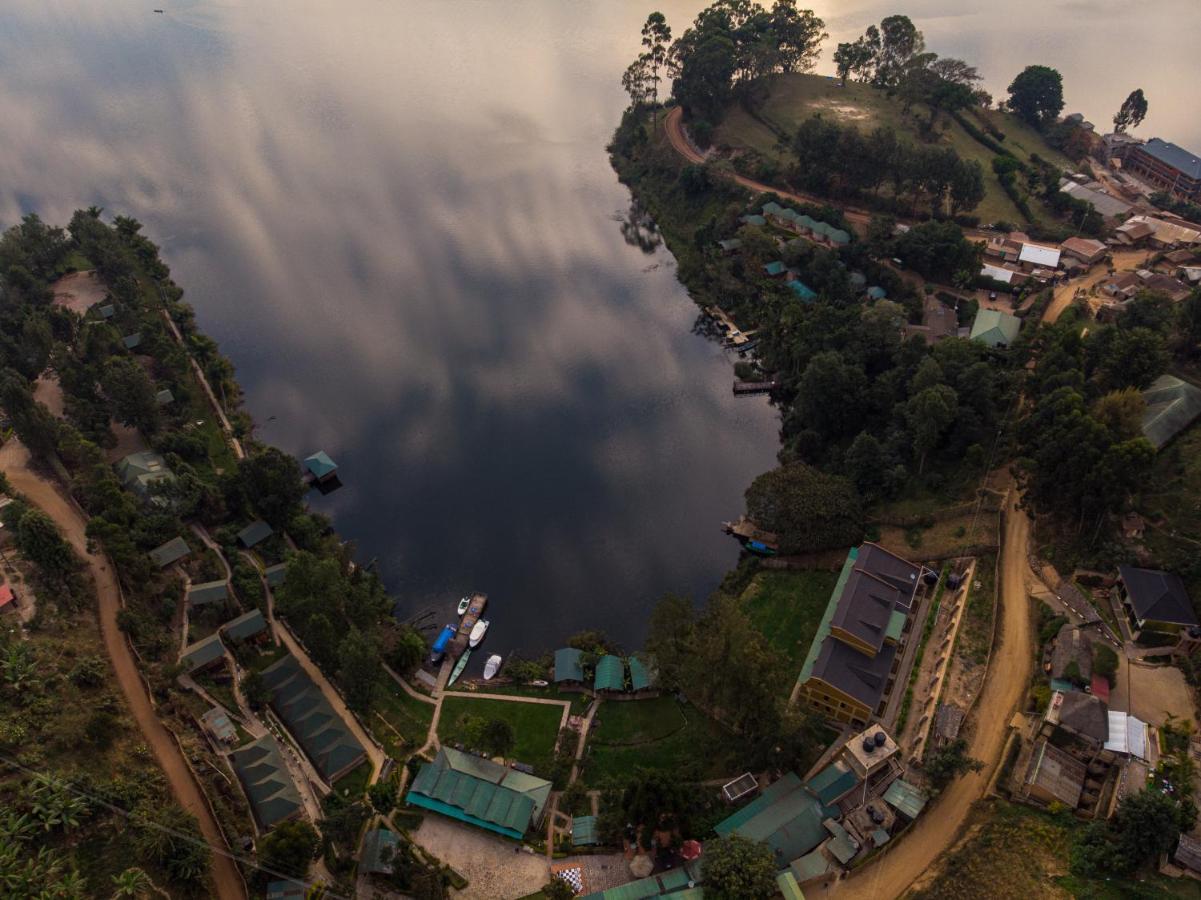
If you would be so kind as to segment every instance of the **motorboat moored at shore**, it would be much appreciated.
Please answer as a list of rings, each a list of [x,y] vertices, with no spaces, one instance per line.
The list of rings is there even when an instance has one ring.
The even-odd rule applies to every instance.
[[[435,641],[431,649],[431,655],[430,660],[432,664],[436,665],[441,662],[451,641],[454,637],[457,631],[457,627],[452,624],[447,624],[442,630]]]
[[[475,648],[482,642],[490,624],[488,620],[479,619],[474,625],[471,630],[468,643],[470,648]]]
[[[460,601],[457,608],[457,615],[461,617],[467,612],[471,602],[470,597],[463,597]]]
[[[502,657],[498,654],[493,654],[486,662],[483,675],[484,681],[489,681],[496,675],[500,668],[502,661]]]

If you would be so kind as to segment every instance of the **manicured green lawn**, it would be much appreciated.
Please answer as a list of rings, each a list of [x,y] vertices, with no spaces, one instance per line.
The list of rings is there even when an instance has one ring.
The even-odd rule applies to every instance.
[[[365,792],[372,773],[372,764],[369,760],[365,760],[359,765],[343,776],[334,783],[335,790],[344,793],[347,797],[356,798],[362,796]]]
[[[527,703],[473,698],[469,694],[444,697],[438,728],[439,739],[444,744],[466,743],[465,716],[476,716],[484,720],[501,719],[512,725],[516,740],[514,748],[510,754],[511,758],[532,766],[540,773],[548,773],[553,760],[554,748],[563,711],[560,705]]]
[[[528,697],[566,702],[571,704],[571,715],[583,715],[586,711],[591,699],[588,695],[575,691],[560,691],[553,685],[543,688],[533,687],[526,685],[506,685],[494,686],[486,684],[478,688],[478,693]],[[447,689],[447,693],[461,694],[467,696],[477,693],[458,685]]]
[[[766,636],[769,642],[787,658],[795,669],[799,671],[827,606],[837,578],[837,572],[823,571],[764,570],[757,573],[743,593],[741,601],[751,622]],[[792,688],[791,680],[786,686],[788,691]]]
[[[637,768],[668,772],[686,780],[699,780],[726,775],[736,764],[732,757],[733,746],[730,737],[722,728],[691,706],[677,704],[673,698],[661,698],[657,701],[634,701],[626,703],[604,703],[601,708],[601,724],[594,731],[588,747],[583,776],[589,787],[599,787],[608,782],[625,778]],[[629,730],[642,714],[642,710],[614,714],[614,706],[642,706],[648,702],[660,705],[643,709],[663,711],[664,705],[671,704],[677,707],[675,714],[684,720],[684,725],[661,739],[639,744],[607,744],[602,741],[616,739],[623,733],[632,734]]]
[[[386,685],[383,694],[377,701],[369,723],[375,735],[385,746],[394,758],[400,759],[421,747],[425,743],[435,706],[416,699],[389,680]]]
[[[664,739],[685,727],[686,720],[677,701],[670,696],[632,701],[605,701],[597,711],[591,743],[617,746],[625,746],[641,744]]]

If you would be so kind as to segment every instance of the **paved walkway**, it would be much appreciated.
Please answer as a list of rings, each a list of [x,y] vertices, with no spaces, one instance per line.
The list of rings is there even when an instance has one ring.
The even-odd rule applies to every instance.
[[[587,739],[589,735],[593,720],[602,701],[600,697],[594,698],[587,711],[581,725],[581,729],[579,733],[575,755],[569,778],[568,784],[574,783],[578,779],[580,762],[586,750]]]

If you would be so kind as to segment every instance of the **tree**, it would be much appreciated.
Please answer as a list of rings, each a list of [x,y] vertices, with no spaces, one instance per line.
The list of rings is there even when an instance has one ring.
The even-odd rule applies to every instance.
[[[406,625],[399,628],[394,644],[388,655],[389,664],[399,675],[408,676],[421,664],[424,659],[427,648],[427,642],[420,632],[411,626]]]
[[[112,877],[114,887],[113,898],[139,898],[147,896],[155,889],[152,881],[145,871],[139,867],[131,867]]]
[[[783,72],[806,72],[812,70],[820,54],[821,43],[829,36],[824,30],[824,22],[810,10],[797,10],[796,0],[776,0],[770,12],[770,34],[775,46],[776,61]]]
[[[900,81],[906,66],[914,56],[924,51],[924,37],[909,18],[903,15],[895,15],[885,18],[880,25],[880,47],[874,81],[878,86],[889,87],[896,86]]]
[[[397,797],[397,791],[396,784],[390,780],[380,780],[370,785],[368,789],[368,798],[375,811],[382,815],[388,815],[396,805]]]
[[[258,854],[260,865],[270,870],[299,878],[305,878],[311,863],[316,855],[320,842],[320,837],[312,825],[305,819],[296,819],[278,825],[258,842]]]
[[[836,65],[836,71],[844,87],[851,75],[870,76],[870,71],[878,52],[878,44],[874,47],[866,38],[862,37],[852,43],[839,43],[832,58]]]
[[[647,48],[642,57],[645,63],[647,82],[649,87],[650,101],[654,106],[653,121],[657,123],[658,90],[661,79],[660,71],[666,64],[671,42],[671,30],[662,13],[656,11],[650,14],[642,30],[642,45]]]
[[[941,790],[955,778],[970,771],[980,771],[983,767],[983,763],[967,755],[967,744],[965,739],[960,738],[933,752],[927,757],[924,768],[935,790]]]
[[[789,554],[849,545],[862,538],[863,520],[862,506],[858,493],[848,479],[826,473],[803,463],[793,463],[765,473],[756,478],[746,492],[747,514],[760,527],[778,534],[782,552]]]
[[[914,452],[918,457],[918,473],[922,473],[928,453],[936,448],[945,430],[954,422],[958,408],[958,397],[954,389],[946,385],[936,385],[925,389],[910,398],[905,407],[905,416],[912,435]]]
[[[194,883],[203,877],[209,866],[211,852],[204,840],[195,817],[178,806],[172,805],[162,808],[147,809],[143,803],[135,811],[134,820],[139,829],[135,839],[135,847],[140,855],[148,856],[165,869],[175,882]]]
[[[1040,64],[1027,67],[1017,76],[1008,88],[1010,107],[1019,117],[1038,128],[1045,128],[1054,122],[1064,107],[1062,77],[1055,69]]]
[[[641,55],[628,66],[622,77],[622,86],[629,96],[632,110],[637,111],[649,101],[651,96],[651,77],[647,59],[645,55]]]
[[[807,423],[808,427],[818,432],[823,438],[836,440],[859,432],[863,418],[863,410],[858,401],[867,389],[867,379],[862,369],[849,362],[837,351],[831,350],[815,354],[809,361],[801,377],[794,411]]]
[[[1112,818],[1106,822],[1093,822],[1077,837],[1071,851],[1071,868],[1074,873],[1086,877],[1108,874],[1123,876],[1131,874],[1140,866],[1155,859],[1175,846],[1181,833],[1192,828],[1198,812],[1187,794],[1182,802],[1154,788],[1145,788],[1138,793],[1124,798]]]
[[[1128,128],[1138,127],[1146,117],[1148,110],[1148,103],[1141,88],[1131,92],[1116,113],[1113,120],[1116,133],[1125,133]]]
[[[379,686],[382,671],[380,652],[375,637],[353,627],[338,647],[337,655],[339,664],[338,671],[339,682],[344,689],[348,705],[357,712],[363,713],[369,711]]]
[[[979,272],[984,245],[966,240],[961,227],[949,222],[924,222],[911,228],[897,239],[895,250],[907,266],[927,278],[949,283],[959,272]]]
[[[1140,391],[1132,387],[1112,391],[1102,396],[1092,406],[1092,415],[1119,440],[1125,440],[1137,437],[1141,432],[1141,425],[1146,403]]]
[[[241,460],[227,487],[227,493],[231,509],[247,506],[276,528],[283,528],[300,509],[305,488],[297,461],[275,447],[267,447]]]
[[[777,866],[771,850],[768,845],[734,834],[706,842],[702,863],[705,886],[705,896],[721,900],[753,900],[774,897],[777,892],[776,878]]]
[[[262,709],[270,699],[271,694],[270,689],[260,671],[250,671],[241,682],[241,689],[247,703],[254,709]]]
[[[152,435],[159,429],[160,417],[154,384],[141,366],[133,359],[126,357],[113,357],[105,364],[102,380],[105,393],[111,402],[117,419],[124,425],[136,428],[144,434]]]
[[[60,587],[65,585],[76,571],[78,563],[70,546],[63,537],[56,524],[46,515],[37,509],[27,508],[20,517],[16,527],[16,541],[20,552],[38,567],[41,575],[52,585]]]
[[[660,685],[669,692],[684,687],[686,666],[691,653],[691,643],[696,615],[692,601],[688,598],[668,593],[657,603],[650,616],[646,646],[647,652],[654,656]]]
[[[515,744],[516,738],[513,728],[508,721],[501,719],[491,719],[484,725],[481,735],[481,741],[484,749],[494,756],[507,756]]]
[[[714,124],[720,122],[730,95],[733,75],[737,64],[736,47],[727,30],[715,30],[710,33],[697,33],[695,29],[690,29],[673,46],[672,51],[678,73],[673,82],[673,94],[690,117]]]
[[[541,888],[540,896],[548,900],[574,900],[576,893],[573,887],[566,881],[556,876]]]

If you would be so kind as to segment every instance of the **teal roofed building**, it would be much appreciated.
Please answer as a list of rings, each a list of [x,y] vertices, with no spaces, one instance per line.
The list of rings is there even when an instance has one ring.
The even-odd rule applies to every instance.
[[[766,225],[766,220],[764,216],[756,214],[751,214],[749,215],[745,215],[740,218],[740,221],[747,225],[758,227],[762,227]]]
[[[1157,449],[1163,447],[1201,415],[1201,389],[1172,375],[1164,374],[1155,380],[1142,394],[1146,405],[1141,424],[1143,435]]]
[[[281,755],[277,742],[270,734],[230,753],[230,760],[248,798],[257,823],[264,831],[283,821],[299,816],[303,809],[301,798]]]
[[[324,481],[336,474],[338,466],[324,451],[319,451],[305,458],[304,465],[307,472],[317,481]]]
[[[221,629],[229,639],[241,641],[247,641],[266,636],[267,632],[267,623],[261,611],[256,608],[233,619],[223,625]]]
[[[1008,347],[1015,341],[1020,330],[1021,322],[1017,317],[999,310],[987,309],[979,309],[970,332],[970,340],[978,341],[992,348]]]
[[[295,657],[288,655],[263,670],[262,677],[271,693],[270,704],[323,779],[331,785],[366,758],[365,750],[344,721],[332,707],[320,689],[303,669]]]
[[[597,662],[593,686],[595,690],[621,692],[624,688],[624,666],[622,661],[619,657],[612,655],[605,655]]]
[[[699,860],[693,860],[680,867],[602,891],[594,892],[584,896],[579,900],[649,900],[649,898],[670,898],[670,900],[702,900],[704,894],[702,886],[703,874]]]
[[[278,563],[263,570],[264,577],[270,587],[277,587],[285,582],[287,571],[287,563]]]
[[[824,804],[816,794],[808,788],[794,772],[789,772],[762,792],[759,797],[717,825],[714,830],[721,836],[737,834],[747,839],[768,844],[780,868],[786,867],[790,861],[810,852],[826,840],[828,834],[823,822],[840,814],[838,808]]]
[[[588,846],[600,844],[596,826],[596,816],[578,816],[572,818],[572,843],[576,846]]]
[[[787,285],[790,290],[802,301],[809,302],[817,298],[818,294],[804,283],[798,280],[791,280]]]
[[[762,212],[765,215],[780,215],[784,210],[783,206],[773,201],[771,201],[763,205]]]
[[[808,215],[802,214],[796,220],[796,225],[805,231],[811,232],[819,222]]]
[[[166,406],[170,404],[174,401],[174,395],[170,389],[165,388],[156,392],[155,397],[156,404],[159,406]]]
[[[631,691],[636,692],[651,690],[653,686],[653,681],[651,669],[643,659],[633,654],[628,660]]]
[[[782,261],[776,260],[769,263],[763,266],[763,270],[768,276],[777,277],[785,274],[787,270],[786,266]]]
[[[859,778],[853,770],[840,761],[835,761],[815,775],[805,786],[814,793],[821,802],[828,806],[832,806],[836,801],[851,791],[859,782]]]
[[[443,746],[433,761],[421,767],[406,797],[407,803],[520,841],[528,829],[541,825],[552,782]]]
[[[181,651],[180,662],[188,673],[192,674],[214,666],[224,660],[225,649],[218,634],[215,633],[186,647]]]
[[[568,647],[556,650],[554,656],[554,675],[553,679],[556,684],[567,682],[576,682],[583,683],[585,679],[582,664],[583,652],[575,648]]]
[[[916,819],[924,807],[927,801],[927,796],[922,790],[902,779],[898,778],[890,784],[883,797],[884,801],[899,813],[911,820]]]
[[[262,520],[256,520],[239,531],[236,538],[243,548],[250,549],[270,537],[273,533],[271,526]]]
[[[144,500],[151,498],[155,486],[165,481],[173,480],[174,476],[161,455],[148,451],[131,453],[120,460],[116,465],[117,474],[123,486]]]
[[[836,245],[841,246],[850,243],[850,237],[849,233],[843,230],[835,228],[830,228],[826,235],[829,240]]]
[[[164,568],[190,554],[190,547],[182,537],[178,536],[149,552],[149,556],[158,568]]]
[[[194,609],[201,606],[224,601],[228,596],[228,583],[222,580],[207,582],[190,586],[187,592],[186,599],[189,609]]]
[[[359,872],[374,875],[392,875],[394,870],[393,861],[398,844],[398,835],[386,828],[376,828],[368,831],[364,838],[359,863]]]
[[[879,286],[870,286],[867,290],[867,295],[870,299],[878,301],[879,300],[886,299],[887,293],[885,289]]]

